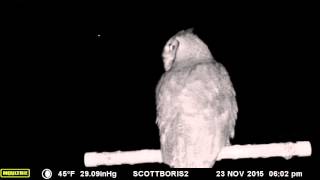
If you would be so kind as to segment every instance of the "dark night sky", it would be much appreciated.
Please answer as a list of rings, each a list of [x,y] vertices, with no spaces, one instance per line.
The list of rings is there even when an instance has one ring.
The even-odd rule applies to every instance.
[[[163,71],[161,56],[162,49],[166,41],[177,32],[183,29],[194,27],[194,32],[206,42],[217,60],[226,66],[236,90],[239,109],[239,118],[237,122],[234,144],[249,144],[308,140],[315,144],[314,134],[316,130],[315,117],[317,98],[315,61],[320,58],[314,57],[316,25],[313,12],[299,6],[273,7],[269,9],[263,6],[255,8],[240,8],[228,6],[195,11],[187,9],[163,8],[153,5],[137,8],[128,4],[128,9],[107,4],[94,3],[90,4],[36,3],[20,1],[6,6],[9,11],[4,12],[2,30],[1,63],[2,85],[1,102],[2,106],[0,135],[9,141],[3,141],[1,146],[0,161],[4,166],[49,167],[83,167],[83,153],[89,151],[134,150],[148,148],[159,148],[158,130],[155,124],[155,87]],[[274,162],[279,166],[296,168],[309,167],[312,158],[298,158],[288,161],[275,158],[275,160],[254,160],[222,161],[217,163],[217,167],[273,167]]]

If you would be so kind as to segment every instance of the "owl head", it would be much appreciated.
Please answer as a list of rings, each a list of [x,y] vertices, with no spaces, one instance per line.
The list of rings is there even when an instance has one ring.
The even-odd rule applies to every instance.
[[[163,50],[162,57],[163,57],[164,67],[166,71],[170,70],[173,67],[185,66],[189,64],[193,64],[199,62],[213,60],[213,58],[207,46],[198,36],[193,33],[193,29],[186,29],[188,30],[183,30],[179,32],[168,40]]]

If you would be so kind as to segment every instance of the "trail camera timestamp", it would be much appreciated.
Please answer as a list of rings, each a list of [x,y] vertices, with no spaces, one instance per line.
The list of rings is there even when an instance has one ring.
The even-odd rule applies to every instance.
[[[229,178],[238,177],[257,177],[255,178],[264,177],[275,177],[294,178],[299,178],[303,177],[303,172],[295,171],[289,171],[285,170],[281,171],[272,170],[268,171],[257,170],[253,171],[247,170],[249,171],[230,170],[226,170],[228,171],[216,171],[216,177],[231,177]]]

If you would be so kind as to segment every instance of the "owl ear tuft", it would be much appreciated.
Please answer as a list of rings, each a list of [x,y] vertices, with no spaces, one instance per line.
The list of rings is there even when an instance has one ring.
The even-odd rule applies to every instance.
[[[192,28],[187,29],[186,28],[185,33],[193,33],[194,29],[193,26]]]
[[[193,32],[194,28],[190,28],[188,29],[179,31],[176,35],[177,36],[183,36],[187,34],[193,34]]]

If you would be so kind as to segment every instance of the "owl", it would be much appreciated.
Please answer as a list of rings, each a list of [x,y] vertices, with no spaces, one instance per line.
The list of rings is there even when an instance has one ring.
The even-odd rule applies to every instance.
[[[168,40],[163,50],[162,54],[165,71],[158,83],[156,90],[157,117],[156,122],[159,129],[160,135],[161,150],[163,162],[171,167],[178,168],[208,168],[213,166],[219,153],[223,147],[230,144],[230,138],[234,138],[234,130],[238,109],[234,89],[229,76],[224,66],[215,60],[206,44],[196,35],[192,31],[192,29],[188,29],[179,32]]]

